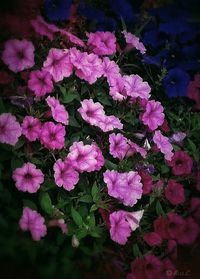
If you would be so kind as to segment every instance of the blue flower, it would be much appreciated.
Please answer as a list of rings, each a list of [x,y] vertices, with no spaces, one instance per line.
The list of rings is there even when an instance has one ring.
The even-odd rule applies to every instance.
[[[44,8],[45,14],[48,18],[50,20],[67,20],[70,14],[70,9],[72,2],[72,0],[45,0],[44,3]]]
[[[169,97],[173,97],[184,96],[186,95],[187,87],[190,80],[190,78],[188,74],[186,72],[179,68],[174,68],[170,70],[163,80],[163,84],[165,88],[166,92]]]

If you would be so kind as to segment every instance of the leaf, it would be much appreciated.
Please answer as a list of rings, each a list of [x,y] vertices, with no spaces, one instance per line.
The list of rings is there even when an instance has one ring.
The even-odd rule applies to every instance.
[[[91,192],[93,199],[95,195],[99,192],[96,182],[95,182],[92,187]]]
[[[72,206],[71,209],[71,213],[73,220],[76,224],[76,225],[81,226],[83,225],[83,220],[81,216],[78,212],[79,211],[76,211]]]
[[[97,97],[98,101],[104,105],[111,106],[112,106],[112,104],[109,98],[110,97],[106,95],[101,93],[98,93]]]
[[[105,162],[105,167],[110,170],[114,170],[112,169],[117,170],[117,165],[106,159]]]
[[[79,200],[80,202],[91,203],[93,202],[92,196],[91,195],[87,195],[87,194],[79,198]]]
[[[142,254],[137,244],[134,244],[133,247],[133,253],[135,257],[142,257]]]
[[[97,205],[95,204],[93,204],[90,209],[90,212],[95,211],[98,209]]]
[[[39,196],[40,203],[41,207],[47,214],[51,214],[52,212],[52,204],[51,199],[48,193],[46,192],[41,192]]]
[[[70,115],[69,118],[69,126],[76,127],[78,128],[81,127],[80,125],[74,116]]]
[[[14,157],[13,159],[12,157],[11,164],[11,169],[14,170],[17,168],[21,167],[22,166],[24,162],[23,159]]]
[[[40,160],[36,158],[31,157],[30,160],[31,163],[38,165],[42,165],[43,162]]]
[[[32,210],[36,210],[37,212],[37,207],[35,203],[29,200],[25,199],[23,199],[23,205],[24,207],[28,207],[32,209]]]
[[[157,200],[156,205],[156,211],[157,215],[161,216],[159,215],[165,215],[165,213],[159,200]]]
[[[60,85],[59,84],[59,89],[60,89],[63,96],[62,98],[62,102],[68,104],[66,103],[70,103],[75,99],[80,100],[80,98],[77,92],[73,90],[66,91],[68,90],[64,87]]]
[[[95,227],[96,222],[94,213],[91,213],[89,216],[88,215],[86,219],[90,228]]]
[[[19,149],[20,148],[24,145],[25,141],[23,138],[20,138],[16,144],[13,148],[15,150]]]
[[[55,188],[55,182],[52,180],[48,178],[46,178],[45,181],[42,186],[41,189],[43,192],[47,191],[53,188]]]

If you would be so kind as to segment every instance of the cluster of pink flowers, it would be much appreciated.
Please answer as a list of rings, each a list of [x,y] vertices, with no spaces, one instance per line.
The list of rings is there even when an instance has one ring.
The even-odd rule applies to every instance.
[[[104,174],[104,181],[107,185],[109,195],[120,200],[124,205],[128,206],[132,206],[136,204],[138,199],[142,198],[142,186],[141,179],[140,175],[136,172],[133,171],[122,173],[112,170],[113,171],[107,170]]]

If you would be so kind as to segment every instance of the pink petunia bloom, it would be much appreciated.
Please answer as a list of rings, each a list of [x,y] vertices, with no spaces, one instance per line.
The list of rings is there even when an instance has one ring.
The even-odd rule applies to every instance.
[[[185,223],[185,224],[178,236],[177,239],[176,238],[178,244],[185,245],[190,245],[194,243],[197,239],[199,235],[200,229],[199,230],[199,225],[196,223],[192,217],[188,217],[184,219]]]
[[[121,134],[120,133],[116,134],[113,133],[109,135],[109,143],[110,143],[109,147],[109,151],[111,155],[115,158],[117,158],[121,160],[126,156],[129,148],[129,146],[127,142],[127,138],[125,137]]]
[[[146,172],[142,170],[143,171],[139,171],[139,175],[141,176],[141,180],[143,185],[143,194],[146,195],[144,194],[148,194],[152,191],[153,187],[153,180],[151,176],[151,175]]]
[[[136,230],[139,226],[140,221],[143,215],[144,210],[133,212],[128,212],[120,210],[115,212],[111,213],[109,217],[111,228],[110,226],[110,231],[111,239],[119,244],[124,245],[125,245],[127,241],[130,236],[132,231]]]
[[[92,52],[98,55],[111,55],[115,53],[116,51],[116,38],[114,34],[110,32],[104,32],[98,31],[94,33],[86,33],[86,34],[88,38],[87,45]]]
[[[200,110],[200,74],[196,74],[193,81],[190,81],[190,82],[187,89],[187,96],[191,99],[195,101],[195,109]]]
[[[169,212],[167,215],[167,230],[169,237],[169,239],[173,239],[177,241],[178,241],[179,238],[185,226],[185,222],[186,223],[182,216],[181,216],[178,214],[173,212]]]
[[[194,198],[191,198],[190,203],[189,211],[191,215],[194,219],[196,222],[200,222],[200,198],[196,197],[192,197]]]
[[[149,82],[143,81],[143,80],[140,76],[136,74],[137,75],[133,75],[127,76],[127,75],[123,77],[125,82],[124,84],[125,86],[127,96],[129,96],[133,98],[137,98],[138,97],[142,99],[148,100],[150,96],[151,89],[148,83]]]
[[[148,279],[145,272],[145,264],[146,264],[144,259],[142,258],[137,257],[131,264],[131,274],[130,272],[126,278],[127,279]]]
[[[142,147],[141,147],[135,143],[130,140],[128,140],[129,149],[127,155],[127,157],[131,156],[136,153],[138,153],[144,158],[146,157],[147,153],[147,151]]]
[[[185,175],[190,174],[192,169],[193,163],[193,161],[191,157],[185,152],[181,150],[179,150],[174,153],[174,154],[171,161],[168,161],[168,164],[171,168],[172,166],[172,171],[174,175]]]
[[[43,65],[43,70],[48,71],[52,76],[55,82],[61,81],[65,78],[70,76],[72,74],[73,70],[73,66],[70,60],[70,58],[69,51],[65,49],[65,50],[60,49],[52,48],[49,52],[46,60]]]
[[[85,43],[79,38],[70,32],[67,31],[62,29],[59,29],[60,34],[72,43],[81,47],[85,47]]]
[[[74,142],[72,146],[70,147],[69,152],[67,158],[72,166],[72,167],[76,169],[77,171],[82,172],[86,171],[87,172],[91,172],[97,170],[98,170],[103,166],[104,162],[104,161],[101,150],[99,148],[96,144],[86,145],[81,141],[79,142]]]
[[[8,66],[10,70],[16,73],[24,70],[33,67],[34,63],[34,46],[31,41],[25,40],[26,39],[20,40],[15,39],[11,39],[7,41],[6,41],[2,55],[2,59],[4,63]]]
[[[173,156],[173,151],[172,153],[173,147],[169,141],[169,139],[167,137],[163,136],[159,130],[155,131],[153,139],[153,140],[157,147],[164,155],[166,160],[170,161],[171,160]]]
[[[185,201],[184,189],[182,184],[179,183],[174,180],[170,179],[168,182],[168,184],[165,190],[165,196],[168,201],[172,204],[174,205],[181,204]]]
[[[107,78],[108,82],[109,82],[110,79],[120,75],[120,69],[118,65],[115,61],[110,60],[108,57],[104,57],[102,60],[102,68],[103,76]]]
[[[42,126],[40,120],[31,116],[25,116],[22,123],[21,128],[22,126],[22,134],[30,141],[34,141],[40,137],[41,127]]]
[[[117,101],[121,101],[126,99],[127,97],[127,93],[125,87],[125,83],[124,78],[120,75],[117,75],[109,77],[108,81],[110,88],[109,93],[113,100]]]
[[[54,176],[55,182],[58,187],[62,187],[66,190],[69,191],[73,190],[76,184],[78,183],[79,179],[79,175],[77,171],[73,168],[68,160],[65,160],[64,162],[60,159],[56,161],[53,167],[54,171]]]
[[[12,177],[16,184],[17,189],[24,192],[35,193],[38,191],[41,185],[44,181],[44,175],[40,169],[37,169],[35,165],[31,163],[24,163],[22,167],[20,168],[16,168],[13,172],[13,173]]]
[[[46,235],[47,231],[44,218],[36,211],[31,209],[27,207],[25,207],[24,209],[23,207],[23,212],[21,218],[19,222],[20,229],[23,231],[30,231],[30,232],[32,236],[33,240],[38,241],[43,237]]]
[[[147,125],[150,130],[156,130],[158,127],[159,126],[163,124],[164,120],[164,115],[163,110],[164,110],[162,106],[159,102],[152,100],[150,101],[148,101],[146,105],[145,111],[142,116],[141,119],[145,125]]]
[[[31,20],[31,24],[37,34],[48,37],[48,39],[52,41],[54,37],[55,32],[57,32],[59,31],[58,27],[52,24],[47,23],[43,18],[42,16],[38,15],[35,20]]]
[[[146,49],[143,43],[141,42],[140,41],[138,37],[133,34],[129,32],[124,31],[122,32],[125,38],[127,44],[127,48],[129,49],[131,48],[135,48],[140,51],[141,54],[145,54],[146,53]]]
[[[162,241],[162,237],[161,239],[160,235],[155,232],[148,232],[150,233],[146,233],[143,238],[144,238],[144,241],[150,246],[160,246],[160,245]]]
[[[104,132],[108,132],[113,130],[116,129],[123,129],[123,125],[120,120],[116,117],[112,115],[110,116],[106,116],[106,115],[102,117],[98,124],[99,128]]]
[[[161,272],[163,267],[161,260],[159,258],[152,254],[146,254],[144,258],[145,260],[145,273],[147,277],[147,279],[157,278],[161,278],[160,275]]]
[[[50,97],[50,96],[46,98],[46,101],[51,110],[52,116],[55,121],[61,123],[65,125],[68,125],[69,121],[69,115],[64,106],[65,105],[60,104],[59,100],[58,100],[54,97]]]
[[[31,72],[30,75],[28,82],[28,88],[32,91],[33,91],[35,95],[40,97],[46,95],[44,94],[50,93],[52,92],[54,87],[53,86],[52,77],[50,73],[46,71],[42,70],[42,71],[37,70]]]
[[[10,113],[4,113],[0,114],[0,143],[5,143],[14,146],[17,142],[22,133],[22,130],[19,123],[16,121],[16,117]]]
[[[167,231],[168,222],[167,218],[162,217],[164,216],[159,216],[158,218],[154,220],[153,224],[154,228],[154,231],[162,237],[160,238],[167,239],[169,238],[168,229]]]
[[[47,225],[49,227],[54,227],[56,226],[60,228],[63,234],[67,234],[68,230],[67,224],[65,223],[64,219],[53,219],[49,221]]]
[[[95,125],[97,126],[99,121],[104,114],[105,114],[103,106],[98,102],[94,103],[95,102],[91,99],[85,99],[81,102],[81,106],[78,110],[78,111],[81,115],[83,119],[91,125]]]
[[[141,178],[138,174],[138,173],[133,171],[121,173],[118,172],[113,170],[112,171],[108,170],[104,173],[104,181],[107,185],[109,195],[122,201],[124,205],[128,206],[132,206],[136,204],[138,199],[140,199],[142,195],[142,187]]]
[[[55,124],[52,122],[45,122],[42,127],[40,137],[41,144],[43,144],[46,148],[54,150],[56,149],[59,150],[63,148],[64,148],[65,133],[65,128],[63,125],[59,124]]]

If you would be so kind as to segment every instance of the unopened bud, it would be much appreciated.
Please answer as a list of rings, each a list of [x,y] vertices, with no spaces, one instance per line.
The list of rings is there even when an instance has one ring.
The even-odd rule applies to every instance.
[[[77,235],[73,235],[72,238],[72,247],[77,248],[79,245],[79,241],[77,237],[75,236]]]

